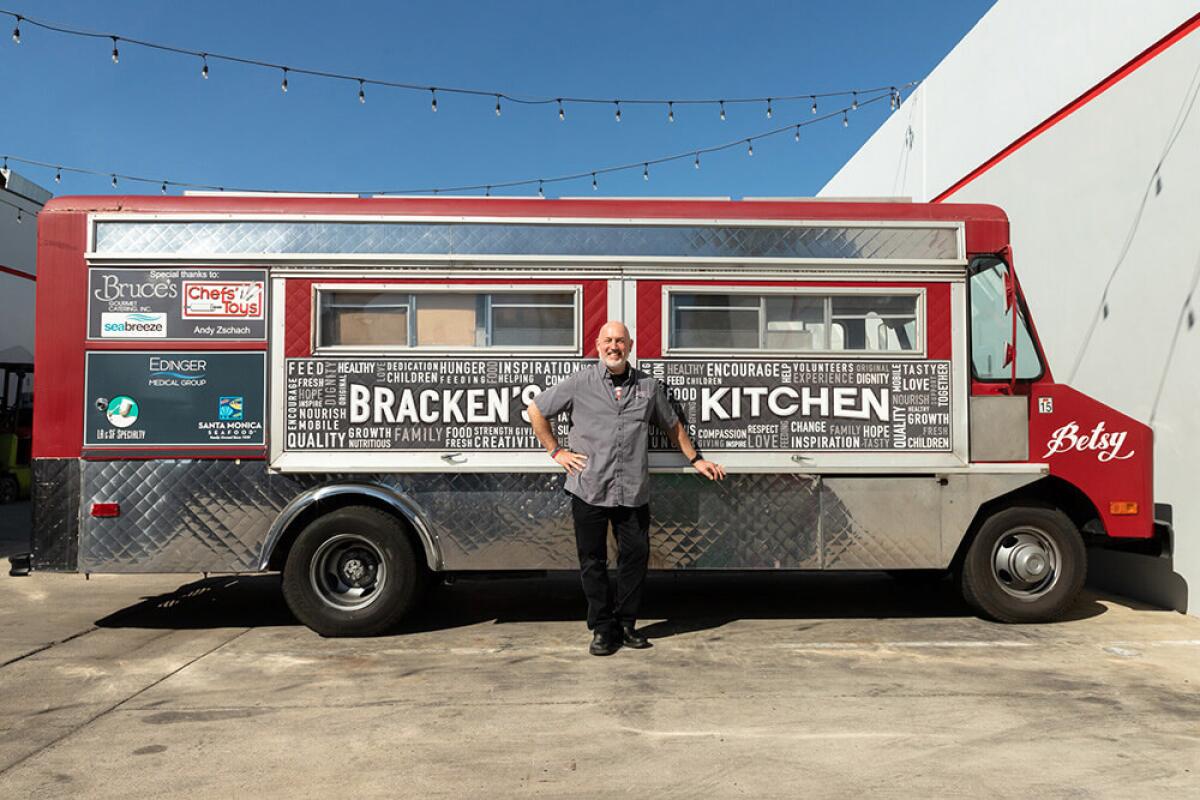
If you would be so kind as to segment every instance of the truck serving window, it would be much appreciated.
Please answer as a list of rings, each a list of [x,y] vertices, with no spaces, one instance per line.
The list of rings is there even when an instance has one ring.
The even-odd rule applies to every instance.
[[[805,353],[917,353],[922,351],[922,293],[918,290],[890,293],[864,292],[814,293],[810,292],[718,293],[688,290],[668,291],[668,343],[671,351],[759,351]]]
[[[468,350],[484,349],[577,351],[578,347],[577,324],[578,291],[468,290],[363,289],[341,286],[317,288],[317,349],[386,351],[400,349]]]
[[[1007,347],[1012,340],[1013,326],[1012,312],[1021,305],[1014,300],[1010,307],[1006,302],[1006,280],[1008,268],[1005,262],[992,258],[973,263],[970,284],[972,366],[975,377],[980,380],[1011,380],[1011,366],[1006,359]],[[1018,318],[1016,338],[1017,379],[1036,379],[1042,374],[1043,368],[1029,332],[1022,310]]]

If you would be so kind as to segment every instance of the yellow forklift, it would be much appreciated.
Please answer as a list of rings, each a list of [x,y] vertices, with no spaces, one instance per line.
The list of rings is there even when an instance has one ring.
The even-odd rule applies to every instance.
[[[33,363],[0,362],[0,443],[0,505],[29,497],[31,485],[32,404],[32,385]]]

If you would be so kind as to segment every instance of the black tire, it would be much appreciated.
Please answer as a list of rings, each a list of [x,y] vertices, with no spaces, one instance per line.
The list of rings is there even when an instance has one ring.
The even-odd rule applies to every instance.
[[[299,535],[288,555],[283,572],[282,587],[286,602],[298,620],[322,636],[333,637],[377,635],[394,626],[413,605],[420,592],[424,576],[411,540],[401,522],[394,516],[373,507],[351,506],[335,510],[311,522]]]
[[[1057,509],[1037,507],[1012,507],[995,513],[984,522],[967,551],[960,574],[960,586],[964,599],[984,616],[1005,623],[1049,622],[1059,619],[1073,606],[1086,577],[1086,550],[1078,530],[1068,517]],[[1039,574],[1038,558],[1044,561]]]

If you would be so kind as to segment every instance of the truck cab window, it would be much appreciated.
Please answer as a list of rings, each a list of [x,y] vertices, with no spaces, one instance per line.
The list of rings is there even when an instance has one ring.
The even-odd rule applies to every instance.
[[[1008,268],[1004,262],[992,259],[976,264],[970,282],[972,366],[976,378],[982,380],[1009,380],[1011,376],[1011,365],[1006,363],[1006,349],[1012,339],[1012,314],[1019,304],[1014,302],[1012,307],[1006,308],[1005,284]],[[1022,312],[1018,318],[1016,338],[1017,379],[1035,379],[1042,374],[1043,369]]]

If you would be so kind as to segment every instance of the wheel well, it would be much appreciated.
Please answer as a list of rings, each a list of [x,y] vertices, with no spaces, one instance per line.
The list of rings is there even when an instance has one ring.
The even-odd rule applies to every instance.
[[[960,544],[951,565],[955,569],[959,568],[964,557],[979,529],[989,517],[1007,508],[1029,506],[1057,509],[1065,514],[1085,538],[1104,534],[1099,511],[1086,494],[1072,484],[1055,476],[1049,476],[987,501],[980,506]]]
[[[267,569],[271,571],[282,571],[290,551],[301,531],[316,519],[341,508],[352,506],[366,506],[379,509],[396,519],[418,555],[418,568],[428,572],[427,554],[425,546],[411,521],[391,504],[384,500],[365,493],[350,491],[338,493],[315,501],[306,507],[289,522],[275,543],[267,562]]]

